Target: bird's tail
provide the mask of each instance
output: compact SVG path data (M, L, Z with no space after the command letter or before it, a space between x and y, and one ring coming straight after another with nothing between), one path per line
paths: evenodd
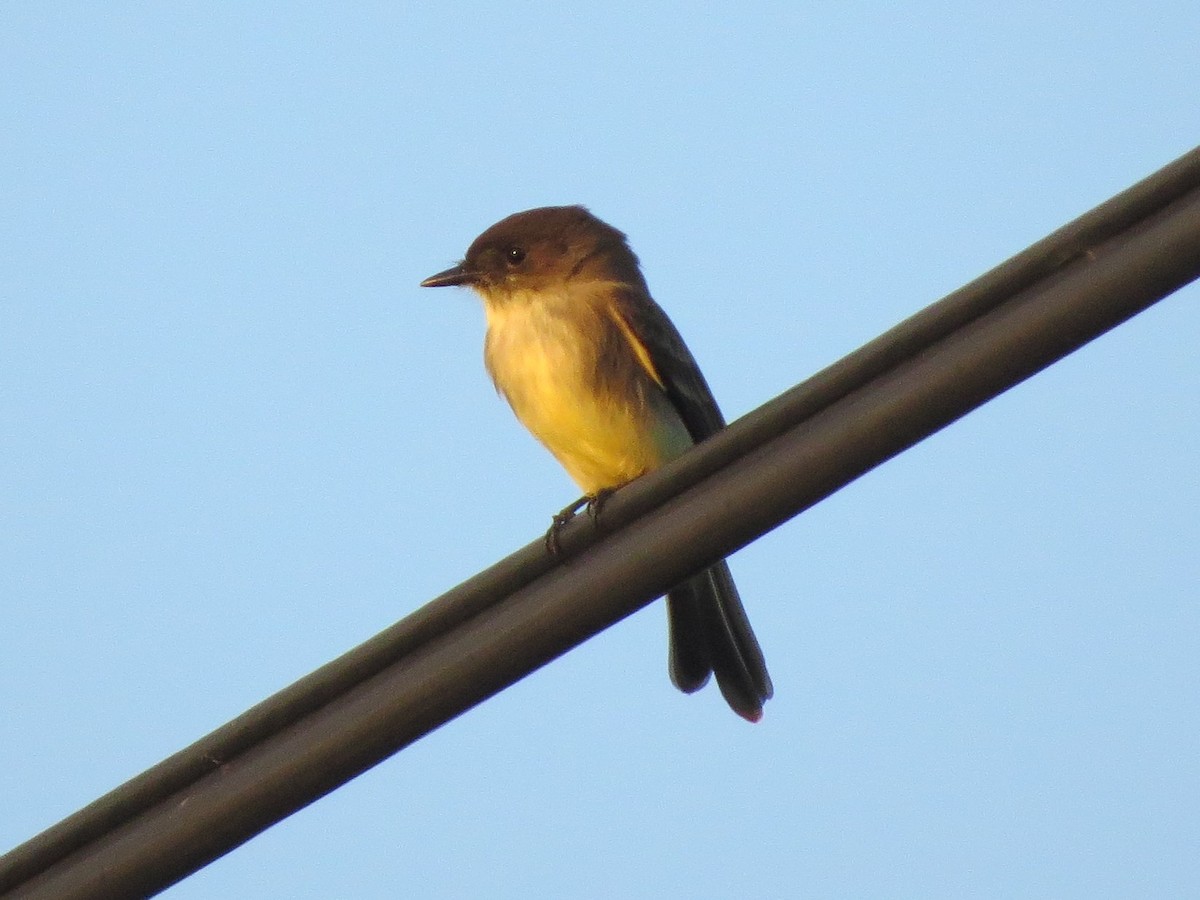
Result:
M703 686L714 672L718 685L729 706L743 718L755 723L761 718L763 703L773 695L773 688L761 649L754 634L727 564L723 561L671 590L667 597L670 650L669 669L672 682L682 691L690 694Z

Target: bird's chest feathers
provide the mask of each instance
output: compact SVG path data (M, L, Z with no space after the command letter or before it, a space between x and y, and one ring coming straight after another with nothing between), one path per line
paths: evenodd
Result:
M522 423L557 457L575 480L588 492L620 484L659 464L661 454L646 391L647 380L643 375L615 390L610 379L599 377L600 356L613 323L602 310L581 302L570 306L535 302L511 302L487 309L488 331L485 346L485 362L497 389L505 397ZM632 373L637 369L631 353L628 360Z
M602 324L591 310L568 311L536 303L511 302L488 311L488 330L485 349L485 362L498 391L508 400L523 423L539 436L565 428L575 431L571 421L597 414L592 407L608 404L598 395L596 371Z

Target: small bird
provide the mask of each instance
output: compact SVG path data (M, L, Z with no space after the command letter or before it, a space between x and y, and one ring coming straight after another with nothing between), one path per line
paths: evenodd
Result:
M420 282L425 287L468 285L482 298L486 316L485 364L496 388L528 430L549 449L591 501L672 460L726 425L701 371L672 323L652 297L625 235L579 206L533 208L507 217L478 235L461 263ZM686 694L699 690L713 673L730 708L748 721L757 722L774 690L759 646L726 563L722 561L668 591L669 671L673 683Z

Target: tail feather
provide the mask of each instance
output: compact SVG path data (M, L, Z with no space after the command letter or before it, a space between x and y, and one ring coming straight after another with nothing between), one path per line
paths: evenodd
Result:
M681 584L668 593L667 602L669 645L669 674L674 685L681 691L689 694L699 690L707 683L712 672L712 667L708 636L710 618L706 614L706 606L712 606L711 602L706 602L707 578L706 573Z
M711 673L716 675L717 684L731 709L750 721L759 721L763 703L773 695L773 688L761 649L751 627L727 564L723 561L672 590L667 597L670 648L669 667L672 680L680 690L690 693L703 686Z

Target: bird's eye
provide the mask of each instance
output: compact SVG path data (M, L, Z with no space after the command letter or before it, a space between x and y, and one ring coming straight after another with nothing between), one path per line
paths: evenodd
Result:
M506 252L506 257L508 264L514 266L518 265L524 261L526 257L526 252L522 247L512 246Z

